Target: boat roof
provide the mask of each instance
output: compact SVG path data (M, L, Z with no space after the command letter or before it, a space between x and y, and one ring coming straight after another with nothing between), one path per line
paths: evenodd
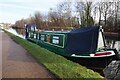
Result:
M87 27L76 29L73 30L68 33L67 38L67 45L66 50L70 52L70 53L74 53L78 54L83 53L91 53L96 51L97 49L98 40L99 30L100 27L96 27L98 26L94 27Z
M56 34L66 34L70 32L71 31L44 31L41 33L45 33Z

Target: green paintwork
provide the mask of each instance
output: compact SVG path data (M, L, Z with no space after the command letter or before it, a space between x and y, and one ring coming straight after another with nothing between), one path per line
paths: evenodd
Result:
M66 36L67 33L51 32L42 32L41 35L45 35L45 40L44 41L40 40L39 43L41 46L49 50L64 56L70 56L70 54L65 51L65 48L67 44L66 45L67 35ZM50 42L47 41L47 40L48 34L50 38ZM55 44L54 41L55 40L59 41L58 42L58 44ZM56 38L58 39L55 39Z
M38 32L29 31L30 36L28 37L28 41L29 40L47 49L51 51L59 54L65 56L71 56L71 54L67 53L65 49L65 48L67 44L66 45L67 37L67 32L61 32L63 33L59 32L40 32L42 33ZM36 37L33 36L36 35Z

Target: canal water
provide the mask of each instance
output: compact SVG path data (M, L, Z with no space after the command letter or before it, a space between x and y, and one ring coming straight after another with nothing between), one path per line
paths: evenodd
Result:
M113 47L113 41L111 40L112 41L110 47L110 48L114 47L113 48L116 48L120 55L120 41L115 41L115 43Z
M12 33L17 36L22 38L25 39L25 33L22 33L26 31L24 29L18 30L17 28L17 30L10 28L5 30L9 31L8 32ZM21 34L20 35L20 33L21 33Z

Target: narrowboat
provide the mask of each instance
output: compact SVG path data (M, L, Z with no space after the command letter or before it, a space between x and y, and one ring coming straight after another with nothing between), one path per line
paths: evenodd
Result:
M105 39L103 34L103 30L102 27L98 26L94 27L85 27L77 29L74 29L70 31L42 31L38 30L36 25L32 24L28 24L30 25L26 25L26 39L39 45L42 47L47 49L58 54L68 58L72 58L73 60L77 61L82 64L84 65L95 66L96 63L98 67L102 65L104 67L110 63L113 60L119 59L118 57L118 53L116 49L110 49L106 47Z

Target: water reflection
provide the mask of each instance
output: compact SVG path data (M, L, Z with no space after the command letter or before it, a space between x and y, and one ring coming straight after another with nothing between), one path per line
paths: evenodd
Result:
M106 46L110 48L116 48L119 53L120 53L120 41L110 40L106 40Z
M25 36L25 29L13 29L16 30L17 33Z
M11 28L5 30L9 31L7 32L13 33L13 34L22 38L25 39L25 30L24 29L22 30L18 30Z

